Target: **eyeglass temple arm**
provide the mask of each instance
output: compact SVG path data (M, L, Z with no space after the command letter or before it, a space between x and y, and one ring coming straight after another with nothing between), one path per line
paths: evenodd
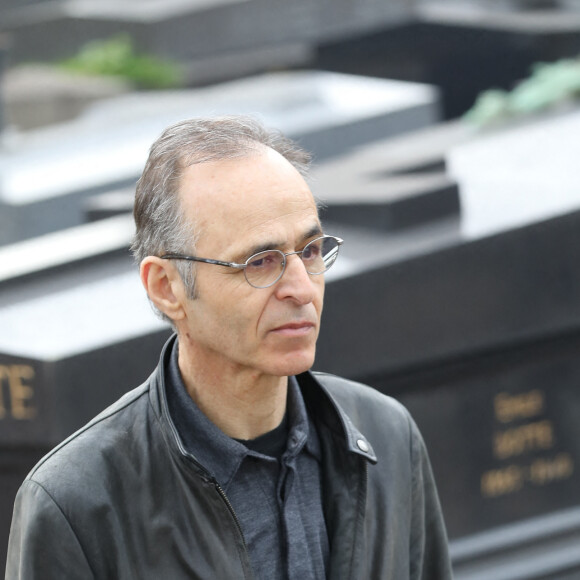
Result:
M213 259L201 258L193 256L189 256L180 254L165 254L160 258L165 259L179 259L197 262L209 263L210 264L218 265L240 269L244 269L246 266L246 264L241 264L221 261Z

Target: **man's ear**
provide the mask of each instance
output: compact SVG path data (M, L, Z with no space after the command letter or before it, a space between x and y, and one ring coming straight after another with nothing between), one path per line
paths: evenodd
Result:
M149 256L144 258L140 265L140 274L141 280L150 299L160 311L174 321L184 318L185 314L183 301L185 300L185 291L183 283L176 269L170 261L154 256Z

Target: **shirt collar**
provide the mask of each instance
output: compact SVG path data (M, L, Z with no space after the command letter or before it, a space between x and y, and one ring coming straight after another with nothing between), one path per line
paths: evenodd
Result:
M250 454L268 460L266 456L250 450L243 444L229 437L211 421L207 417L199 408L187 392L178 365L178 341L175 341L166 368L166 387L169 412L185 450L190 454L209 471L226 491L228 486L245 458ZM299 387L295 377L289 377L287 408L289 423L289 433L285 461L296 457L304 448L319 461L321 456L320 447L316 431L309 416Z
M295 456L305 447L308 452L318 460L322 459L319 442L314 424L307 411L305 403L296 377L290 376L288 386L288 396L287 407L289 415L289 423L290 425L287 452L290 456Z

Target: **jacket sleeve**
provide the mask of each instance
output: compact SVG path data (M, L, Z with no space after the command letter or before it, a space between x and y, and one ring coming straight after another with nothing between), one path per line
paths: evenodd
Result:
M412 503L413 507L411 527L412 533L410 541L410 579L415 580L452 580L452 572L448 549L448 541L442 512L426 447L416 424L410 418L411 424L412 486Z
M78 539L62 511L43 487L31 480L25 480L16 497L8 547L6 573L5 580L60 580L64 578L68 580L91 580L94 576Z

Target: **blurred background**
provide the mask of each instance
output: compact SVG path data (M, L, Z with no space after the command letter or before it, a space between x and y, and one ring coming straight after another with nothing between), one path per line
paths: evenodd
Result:
M128 249L133 233L132 196L150 145L167 125L187 117L241 113L254 115L299 141L315 155L310 187L324 203L325 231L345 238L344 252L329 276L316 368L362 381L402 401L409 408L427 441L449 531L454 567L458 580L580 579L580 44L580 0L93 0L3 0L0 6L0 564L3 568L14 495L25 475L42 455L130 388L136 386L152 372L170 329L152 314Z

